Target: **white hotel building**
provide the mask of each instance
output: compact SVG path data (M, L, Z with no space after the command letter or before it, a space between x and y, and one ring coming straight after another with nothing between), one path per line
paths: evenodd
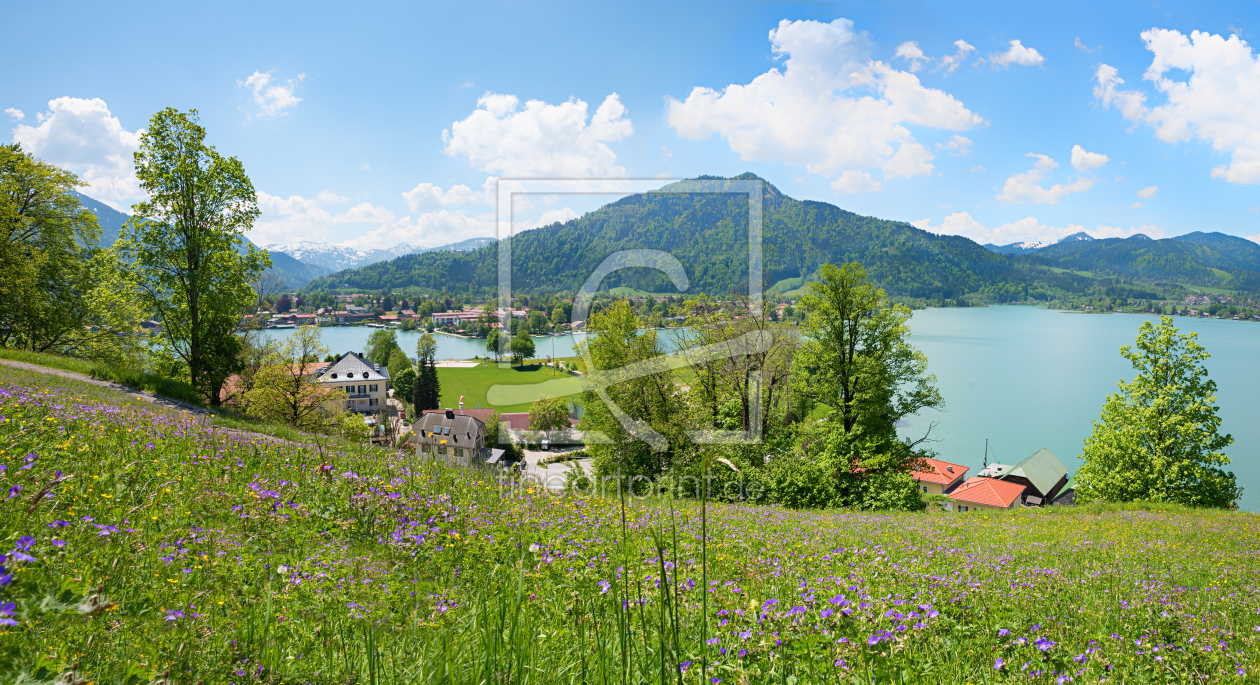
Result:
M330 364L316 373L316 378L324 387L343 390L348 394L345 410L361 413L373 413L385 410L389 378L388 370L374 364L356 352L347 352Z

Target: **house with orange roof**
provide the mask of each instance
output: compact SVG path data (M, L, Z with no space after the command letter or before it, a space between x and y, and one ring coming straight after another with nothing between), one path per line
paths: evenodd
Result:
M1020 484L981 476L976 476L963 483L947 496L958 512L963 513L976 510L1008 510L1019 506L1026 487Z
M922 468L911 472L911 476L916 482L921 492L925 494L938 495L948 494L962 483L968 468L964 466L929 458L925 460L925 464Z

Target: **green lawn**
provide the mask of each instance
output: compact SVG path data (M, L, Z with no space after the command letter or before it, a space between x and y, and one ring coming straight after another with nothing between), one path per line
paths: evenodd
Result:
M457 408L461 394L465 399L465 408L493 407L503 412L517 412L528 411L530 402L507 403L495 404L488 400L489 389L496 386L534 385L558 379L574 379L574 377L537 364L502 368L497 363L487 362L473 368L438 368L441 387L441 401L443 407ZM560 392L552 392L553 397Z

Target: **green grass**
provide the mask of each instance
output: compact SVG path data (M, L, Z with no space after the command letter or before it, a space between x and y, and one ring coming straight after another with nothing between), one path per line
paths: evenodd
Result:
M1142 504L963 514L792 511L773 506L708 504L685 500L617 498L614 491L555 497L475 469L465 470L333 440L289 446L237 439L183 412L139 403L97 386L0 367L0 484L17 495L0 500L0 542L34 559L8 555L14 582L0 587L0 606L13 601L13 626L0 626L0 669L5 681L50 681L73 668L79 676L65 682L152 683L164 675L178 683L685 683L1047 683L1066 673L1075 683L1251 682L1260 666L1260 589L1254 557L1260 546L1260 516Z
M190 384L149 373L130 369L119 368L96 362L50 354L30 352L8 348L0 348L0 358L22 362L79 373L103 380L115 382L134 388L151 392L158 395L196 405L201 405L199 394Z
M783 293L800 289L804 282L804 279L800 277L790 278L781 280L772 285L768 290L772 292Z
M442 407L457 408L460 395L465 396L465 408L492 407L502 412L523 412L529 410L529 402L497 405L489 403L487 396L490 388L496 385L532 385L554 380L573 377L538 364L502 368L496 362L485 362L474 368L439 367L438 372L441 389Z
M1231 289L1199 285L1183 284L1179 284L1190 292L1197 292L1221 295L1236 295L1239 291Z

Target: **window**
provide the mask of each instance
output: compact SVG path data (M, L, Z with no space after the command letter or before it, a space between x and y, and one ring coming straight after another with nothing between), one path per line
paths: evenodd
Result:
M369 401L369 406L377 406L378 404L378 399L376 398L370 398Z
M922 486L921 489L922 493L928 493L928 487L926 486Z
M959 508L959 512L964 513L969 511L969 507L964 505L960 505Z
M378 392L378 384L371 384L369 387L369 391L372 392Z
M358 394L363 395L361 394L366 394L366 386L364 385L359 385L358 388Z
M332 373L331 376L332 379L337 379L338 375L337 373Z

